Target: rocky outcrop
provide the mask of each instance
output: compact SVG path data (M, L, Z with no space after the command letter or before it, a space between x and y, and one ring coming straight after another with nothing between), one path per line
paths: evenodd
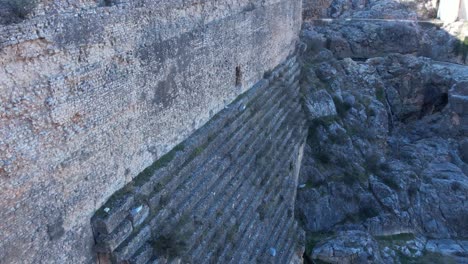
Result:
M468 35L468 22L461 21L448 24L444 24L440 22L396 20L381 20L351 19L349 20L318 20L305 23L303 33L315 46L328 48L338 58L350 58L361 60L368 58L388 55L392 53L410 54L432 58L434 60L451 62L461 64L468 63L467 58L468 44L464 42Z
M389 19L408 19L412 20L421 19L434 19L437 15L438 2L433 0L420 0L410 1L388 0L327 0L323 1L309 0L303 0L304 9L303 14L305 20L329 18L344 18Z
M396 54L359 61L348 59L338 60L333 57L333 53L319 45L313 45L324 39L314 32L303 32L303 39L310 47L304 57L304 92L307 98L317 100L314 105L321 107L317 112L331 113L325 116L316 116L309 114L310 128L302 166L296 208L296 213L307 232L308 248L306 252L309 257L332 263L403 263L407 261L441 260L445 263L452 261L459 262L467 261L466 234L468 219L468 208L466 201L468 190L468 164L464 161L466 142L465 96L468 71L466 66L438 62L427 58ZM329 97L333 98L336 115L330 109ZM326 94L321 101L316 94ZM311 99L306 99L303 105L308 106Z

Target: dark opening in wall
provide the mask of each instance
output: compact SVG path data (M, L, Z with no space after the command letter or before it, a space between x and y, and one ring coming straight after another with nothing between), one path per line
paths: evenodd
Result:
M241 66L237 66L236 69L236 86L241 86L242 84L242 75Z
M30 13L36 8L37 4L37 0L0 0L0 25L6 25L14 23L19 23L23 20L27 18Z
M117 4L117 0L101 0L101 6L105 6L109 7Z

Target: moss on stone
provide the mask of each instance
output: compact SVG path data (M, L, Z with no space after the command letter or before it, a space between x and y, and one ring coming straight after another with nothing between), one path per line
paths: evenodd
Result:
M381 87L377 87L375 91L375 93L377 100L379 100L382 104L386 105L386 99L385 99L386 97L384 88Z

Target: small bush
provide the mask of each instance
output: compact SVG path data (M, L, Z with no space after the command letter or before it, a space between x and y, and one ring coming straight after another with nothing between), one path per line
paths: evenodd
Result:
M351 105L345 102L344 102L337 97L333 97L333 99L335 106L336 110L338 114L341 118L344 118L348 112L352 107Z
M359 218L360 218L362 222L362 220L366 220L366 219L375 217L379 215L377 211L374 208L370 207L362 207L364 208L360 208L359 214Z
M386 105L386 97L385 93L384 88L380 87L377 87L375 91L376 96L377 100L378 100L385 105Z
M453 181L451 184L451 189L456 192L457 191L461 190L462 187L460 182L456 181Z
M329 154L325 151L320 148L314 156L315 156L315 158L323 164L329 164L331 160L331 158Z
M394 177L384 177L382 180L384 184L391 188L391 189L396 190L400 190L400 187L397 181Z
M102 0L101 5L102 6L108 6L106 7L112 6L117 4L117 0Z
M183 237L179 237L179 234L175 233L169 233L171 234L163 235L159 236L154 242L153 240L153 246L158 253L169 257L170 258L174 258L183 255L189 248L189 244L187 243L188 235L186 235Z
M23 20L36 8L37 4L37 0L0 0L0 24L8 24L21 22Z
M463 62L467 63L466 62L466 59L468 55L468 36L467 36L462 40L463 39L458 40L455 44L454 50L455 54L462 57Z

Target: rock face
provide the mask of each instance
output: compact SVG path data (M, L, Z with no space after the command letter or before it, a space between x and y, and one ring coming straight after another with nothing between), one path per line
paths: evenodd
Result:
M89 263L94 261L95 254L92 250L94 242L90 221L91 216L116 191L200 127L237 97L263 78L264 73L273 69L287 58L295 48L301 23L301 0L263 1L259 0L223 1L147 1L43 0L26 16L7 25L0 25L0 189L0 263Z
M307 131L305 125L306 121L299 98L299 84L300 68L297 57L293 56L263 80L215 116L204 126L170 152L144 171L132 182L113 196L94 216L92 221L97 243L96 248L100 254L100 261L143 263L163 262L167 259L181 259L182 263L287 263L302 256L304 236L294 217L294 203L303 149Z
M438 5L437 1L431 0L400 1L398 0L327 0L323 1L309 0L303 0L304 9L303 12L304 20L327 18L361 18L384 19L409 19L413 20L420 19L431 19L436 18Z
M468 66L438 62L427 58L410 55L392 54L356 62L350 59L336 60L332 53L321 45L324 36L315 32L302 32L303 40L310 46L304 57L304 93L306 98L316 98L318 93L331 95L323 96L322 111L330 112L326 99L332 96L337 115L322 117L309 114L310 128L300 175L300 182L296 204L296 216L302 221L307 233L308 247L306 251L308 257L331 263L404 263L411 261L450 263L466 263L468 259L467 237L468 209L466 202L468 190L468 166L466 159L467 120L465 111L468 74Z
M315 41L316 45L320 44L330 50L338 58L344 58L363 59L380 56L388 55L392 53L411 54L428 57L440 61L444 61L462 64L467 64L467 59L468 43L463 42L468 36L468 22L464 21L455 22L450 24L443 24L440 22L397 20L379 20L357 19L354 18L349 20L320 20L307 22L303 25L306 30L305 34L316 34L318 35Z

